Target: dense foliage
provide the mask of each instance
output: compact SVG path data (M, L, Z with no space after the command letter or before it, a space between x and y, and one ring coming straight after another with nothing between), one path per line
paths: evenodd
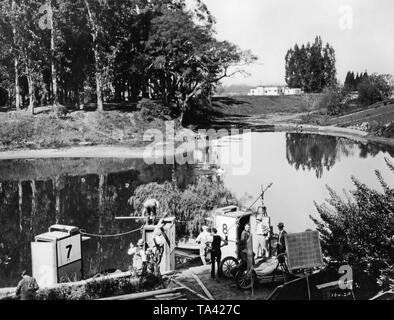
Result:
M204 219L209 217L209 211L220 206L234 205L238 203L232 194L224 187L222 183L213 183L207 178L202 178L197 184L188 186L185 190L181 190L168 182L162 184L152 183L138 187L130 200L136 213L141 213L144 201L151 197L158 200L160 204L159 212L162 214L166 212L170 212L176 217L178 222L177 227L177 235L197 235L203 225L208 222Z
M200 0L196 0L193 8L187 7L184 0L104 0L100 1L86 0L7 0L0 3L0 37L2 45L0 49L0 86L9 98L9 105L14 100L17 109L28 104L32 113L36 105L58 103L77 106L90 101L96 101L98 110L102 111L104 102L136 101L142 97L159 100L166 106L174 104L179 110L180 117L188 109L192 98L199 94L209 95L221 79L239 71L233 68L237 65L254 61L255 57L226 41L217 41L214 35L214 20L207 8Z
M378 281L383 288L393 287L394 274L393 270L394 260L394 187L386 182L378 171L375 172L384 191L380 192L370 188L356 179L352 178L356 189L347 194L344 200L329 188L330 196L326 204L316 206L320 215L321 221L312 218L316 223L321 234L324 253L332 260L348 264L354 267L356 273L365 272ZM387 161L387 164L394 174L394 165Z
M393 80L391 75L383 74L374 74L363 79L360 83L357 88L359 96L359 100L362 105L368 106L377 102L382 101L392 96L394 85Z
M357 91L357 88L358 86L363 80L368 78L368 74L366 71L364 74L360 73L361 74L357 73L355 76L354 72L351 72L349 71L346 76L345 80L344 85L348 90L353 91Z
M312 45L309 43L300 47L296 44L294 48L290 48L287 53L285 58L286 62L286 82L289 87L294 88L301 88L308 93L320 93L324 88L336 84L336 69L335 65L336 61L334 49L327 43L324 47L320 37L316 37L315 41Z

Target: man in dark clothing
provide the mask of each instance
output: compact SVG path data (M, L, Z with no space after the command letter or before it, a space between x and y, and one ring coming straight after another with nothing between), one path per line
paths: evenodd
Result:
M246 258L247 254L246 250L247 248L247 243L250 236L250 225L248 224L246 224L244 228L244 230L241 235L239 246L239 252L241 259L246 261L247 257Z
M157 217L157 213L159 206L159 202L155 199L148 199L144 202L143 207L144 205L143 214L146 218L146 224L148 225L152 225L156 224Z
M281 254L286 252L286 245L285 240L287 233L284 229L284 225L281 221L278 225L279 233L278 241L277 246L277 254Z
M22 274L22 279L18 284L16 290L16 295L21 298L19 299L22 300L34 300L36 291L38 291L39 287L35 279L27 274L25 270Z
M216 279L218 280L219 277L221 277L220 270L221 256L222 252L221 254L222 241L226 246L228 241L221 236L217 234L217 229L213 228L212 230L212 234L211 255L211 278L215 278L215 262L217 263L218 271L218 275Z

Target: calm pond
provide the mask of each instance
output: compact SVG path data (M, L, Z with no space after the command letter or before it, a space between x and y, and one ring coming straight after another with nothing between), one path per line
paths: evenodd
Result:
M115 220L114 216L127 216L131 214L128 200L138 185L154 182L172 181L175 177L180 188L196 182L201 166L185 165L175 168L171 165L148 165L141 159L39 159L31 160L0 161L0 287L15 286L23 269L31 270L30 243L36 235L47 231L49 226L57 222L68 225L75 225L91 233L111 234L130 230L138 226L135 222ZM251 205L259 194L261 184L275 183L266 194L265 203L274 226L282 220L288 232L296 232L315 227L308 215L317 215L313 202L322 203L328 196L326 185L339 192L353 189L352 175L368 186L381 190L374 171L378 169L389 184L394 185L394 177L385 164L385 158L394 161L394 149L374 144L362 144L343 138L307 134L285 133L251 133L249 144L250 152L240 155L248 162L241 171L234 170L234 163L223 161L224 154L229 153L243 141L242 135L221 139L215 149L215 163L221 168L218 179L246 206ZM127 270L130 260L126 253L130 242L138 240L139 233L116 239L92 239L84 243L84 264L85 276L104 270L115 269ZM99 212L105 213L100 217Z

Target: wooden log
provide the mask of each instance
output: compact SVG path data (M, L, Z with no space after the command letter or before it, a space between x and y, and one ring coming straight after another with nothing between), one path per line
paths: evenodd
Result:
M205 300L209 300L208 298L198 293L189 287L185 285L179 281L175 279L171 279L171 281L172 281L179 286L187 290L193 294L199 297L200 299Z
M160 300L165 300L174 298L182 296L182 293L178 292L177 293L173 293L160 295L155 295L155 299L156 298Z
M155 295L155 297L160 298L167 298L177 296L182 294L178 292L175 293L163 294L159 295Z
M134 300L143 299L156 296L157 295L171 293L176 292L180 290L182 290L183 289L179 287L179 288L168 289L164 289L146 292L137 293L119 296L111 297L107 298L97 299L98 300L104 300L102 301L109 300L116 300L121 301Z
M115 220L142 220L146 219L146 217L136 216L124 217L118 216L120 217L115 217Z
M187 300L186 297L187 299L186 295L179 295L179 296L172 298L166 299L170 301L173 300Z
M210 300L214 300L214 297L212 295L206 287L202 282L200 279L193 271L190 270L188 271L191 275L197 282L203 290L207 296Z

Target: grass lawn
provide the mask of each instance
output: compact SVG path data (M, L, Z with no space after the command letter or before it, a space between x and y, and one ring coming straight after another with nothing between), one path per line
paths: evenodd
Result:
M213 109L229 115L242 115L246 116L253 115L260 115L276 113L294 113L301 112L304 96L243 96L241 97L218 97L212 99L212 107Z

